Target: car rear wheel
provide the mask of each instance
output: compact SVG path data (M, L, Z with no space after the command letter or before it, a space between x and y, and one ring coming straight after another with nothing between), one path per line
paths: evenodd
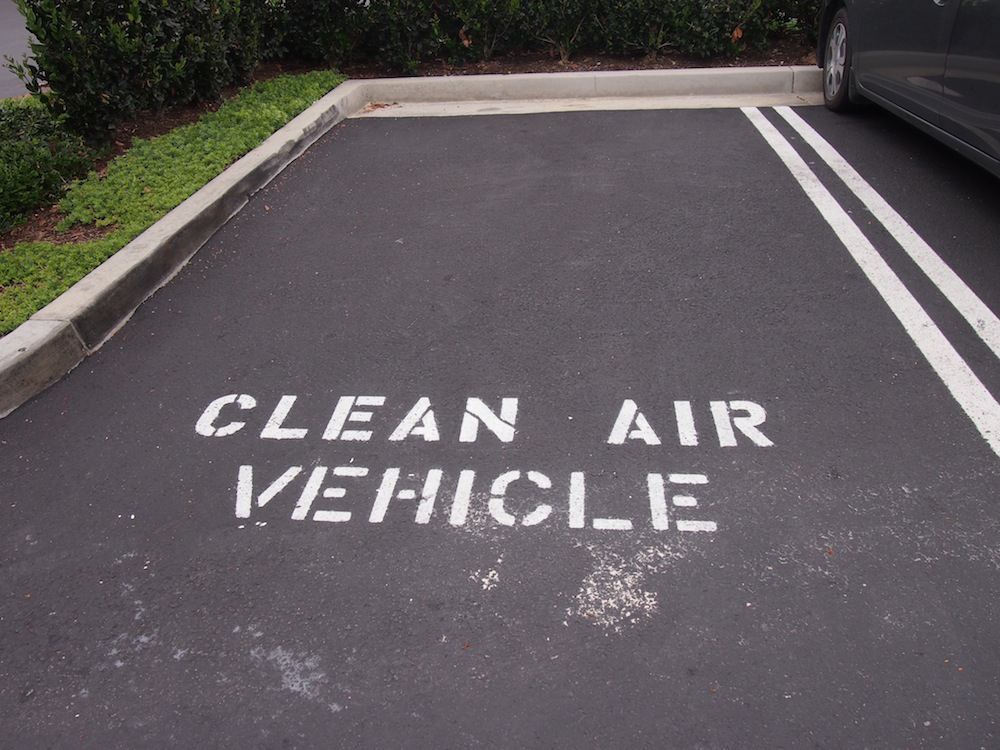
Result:
M851 47L850 28L846 8L840 8L833 17L827 34L824 60L823 77L824 100L827 107L834 111L844 111L851 107L850 89L852 85Z

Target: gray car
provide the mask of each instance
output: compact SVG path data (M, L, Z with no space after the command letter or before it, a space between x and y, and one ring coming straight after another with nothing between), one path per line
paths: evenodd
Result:
M1000 0L824 0L819 15L817 62L823 70L825 103L833 111L843 111L864 100L874 101L937 138L1000 177Z

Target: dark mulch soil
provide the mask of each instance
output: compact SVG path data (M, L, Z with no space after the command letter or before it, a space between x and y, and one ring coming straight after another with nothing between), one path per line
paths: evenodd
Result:
M563 63L558 56L539 52L514 53L485 61L457 65L446 62L423 63L409 75L423 76L569 72L574 71L633 70L707 67L737 67L787 65L810 65L815 63L815 47L802 36L775 38L768 50L746 50L735 57L701 58L673 53L663 53L655 56L633 57L606 55L581 55ZM371 78L404 75L401 70L377 64L344 65L340 70L352 78Z
M736 57L705 59L670 53L644 57L626 57L603 55L582 55L566 62L545 53L517 53L479 62L457 65L444 62L423 63L409 75L423 76L499 74L582 71L666 69L700 67L743 67L759 65L809 65L815 62L815 49L802 38L789 37L775 40L767 51L745 51ZM218 109L219 103L201 103L148 112L118 127L108 153L94 168L100 175L111 159L127 151L134 139L149 139L198 120L203 114ZM55 228L63 216L56 205L37 210L23 225L0 235L0 252L21 242L49 241L64 243L79 242L102 237L114 229L79 225L61 233ZM343 66L340 71L352 78L371 78L403 75L403 71L377 64ZM255 80L264 80L285 73L302 73L312 68L304 63L282 61L262 64L255 75ZM232 98L239 89L233 88L223 92L223 99Z

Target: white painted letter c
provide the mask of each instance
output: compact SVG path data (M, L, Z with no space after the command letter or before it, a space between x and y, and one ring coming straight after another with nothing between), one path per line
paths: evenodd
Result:
M521 478L521 471L509 471L495 478L491 488L491 497L489 501L489 509L492 516L501 524L505 526L513 526L516 522L516 517L507 511L504 506L505 494L509 485ZM521 523L525 526L532 526L543 522L552 512L552 506L545 504L539 504L534 510L522 519ZM550 489L552 485L551 480L545 475L535 471L529 471L526 478L541 489Z
M214 425L224 407L235 402L241 410L249 410L255 408L258 402L252 397L245 394L231 394L216 399L208 405L196 423L196 433L208 437L223 437L234 434L245 426L245 422L234 421L220 427Z

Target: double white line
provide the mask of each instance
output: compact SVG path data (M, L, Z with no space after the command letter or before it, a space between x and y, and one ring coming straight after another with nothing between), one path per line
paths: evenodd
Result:
M855 223L792 146L757 108L747 107L741 109L783 162L898 319L919 349L995 453L1000 457L1000 405ZM788 123L864 204L918 266L946 297L1000 360L1000 320L885 200L814 130L789 107L776 107L775 111Z

